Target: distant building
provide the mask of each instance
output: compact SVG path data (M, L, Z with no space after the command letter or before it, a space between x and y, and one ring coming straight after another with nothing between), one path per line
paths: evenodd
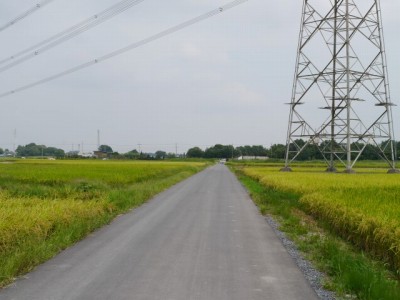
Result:
M75 150L76 151L70 151L66 153L66 156L69 157L75 157L79 156L79 151Z
M100 159L108 158L109 155L107 155L109 154L101 151L94 151L93 156Z
M0 156L1 157L15 157L16 155L17 154L13 151L11 151L7 149L6 148Z
M79 156L85 158L90 158L94 157L94 156L93 152L79 152Z
M154 153L145 153L145 155L146 155L150 158L154 159L158 156Z
M241 160L267 160L270 158L266 156L241 156L236 159Z

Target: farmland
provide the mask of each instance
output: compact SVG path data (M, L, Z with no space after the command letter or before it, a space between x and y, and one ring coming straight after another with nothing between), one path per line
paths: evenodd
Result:
M378 299L370 293L381 294L381 299L394 299L393 296L383 297L383 290L387 292L392 284L378 286L377 281L385 281L384 277L399 276L400 264L400 185L399 176L386 174L387 168L383 168L378 164L361 164L357 174L335 174L323 172L321 166L315 163L301 164L296 165L293 173L285 173L279 172L279 165L272 163L266 164L252 163L245 165L235 165L238 174L248 179L241 179L256 199L258 205L263 213L275 210L272 214L278 212L282 217L283 227L292 227L287 230L300 236L299 240L302 248L310 248L314 242L320 248L315 256L319 256L319 260L326 260L331 253L335 251L336 239L328 240L320 233L318 228L315 232L307 232L308 228L302 224L311 222L306 215L311 216L331 232L348 242L354 247L366 253L371 257L380 261L391 270L393 275L371 275L371 283L366 283L365 277L369 276L364 265L364 255L360 253L360 260L355 259L352 253L348 255L349 260L343 264L345 255L336 254L336 258L343 262L328 261L325 271L329 272L334 264L342 265L335 271L339 277L338 281L342 280L347 276L348 286L354 285L349 289L357 292L360 299ZM302 219L298 225L290 219ZM344 270L346 263L349 267L349 274ZM398 294L399 290L395 287L391 292ZM357 268L358 275L354 276L351 272L355 273ZM261 186L266 189L261 191Z
M9 282L16 276L30 270L36 265L53 256L61 250L82 238L95 229L109 222L117 215L140 205L153 196L161 191L199 171L205 167L207 163L159 162L125 162L103 161L58 161L21 160L17 161L0 161L0 286Z
M400 181L398 175L391 176L382 172L364 173L354 175L321 173L316 172L311 169L304 169L289 174L278 172L276 168L246 168L244 171L246 175L257 179L263 184L274 189L283 190L300 195L300 201L310 214L326 221L343 237L364 249L379 257L398 271L400 268Z

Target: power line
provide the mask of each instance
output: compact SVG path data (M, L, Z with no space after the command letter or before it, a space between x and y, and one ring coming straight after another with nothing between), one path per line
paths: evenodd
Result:
M20 15L16 17L12 20L1 26L0 27L0 32L3 31L8 28L25 18L32 14L44 6L55 0L45 0L41 2L32 7Z
M56 46L106 21L119 14L144 1L145 0L123 0L104 10L60 32L34 45L8 57L4 59L0 60L0 64L7 64L0 68L0 72L3 72L27 60L31 59Z
M170 35L185 28L224 12L241 4L249 0L235 0L225 5L201 15L197 17L187 21L163 31L150 37L137 42L131 44L123 48L119 49L100 57L66 70L57 74L48 77L43 79L0 94L0 98L1 98L26 90L45 83L89 67L117 56L162 38L168 35Z

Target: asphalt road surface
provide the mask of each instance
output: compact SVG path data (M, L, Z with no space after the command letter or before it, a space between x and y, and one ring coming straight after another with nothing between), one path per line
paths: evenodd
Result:
M123 216L118 217L113 223L96 232L83 241L68 249L0 292L0 299L37 300L188 300L245 300L256 299L289 300L295 299L308 300L319 299L302 274L233 174L223 165L215 165L164 192L143 206Z

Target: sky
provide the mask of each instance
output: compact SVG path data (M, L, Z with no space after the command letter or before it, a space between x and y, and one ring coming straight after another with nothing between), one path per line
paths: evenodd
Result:
M102 63L22 92L0 99L0 147L12 150L15 145L24 145L32 142L69 150L78 150L78 144L86 153L97 148L97 131L100 130L100 142L122 153L135 149L150 152L161 150L181 153L196 145L204 149L218 143L238 145L263 145L267 147L276 143L285 143L289 109L284 103L290 102L298 40L302 4L301 0L282 0L278 1L251 0L218 15ZM114 18L36 57L0 74L0 93L25 85L94 59L205 13L231 1L228 0L146 0ZM119 0L55 0L0 33L0 61L114 5ZM400 2L396 0L381 0L392 101L398 104L400 95L400 42L397 31ZM41 0L20 0L16 1L0 1L0 26L37 4ZM400 135L399 108L394 107L396 137Z

